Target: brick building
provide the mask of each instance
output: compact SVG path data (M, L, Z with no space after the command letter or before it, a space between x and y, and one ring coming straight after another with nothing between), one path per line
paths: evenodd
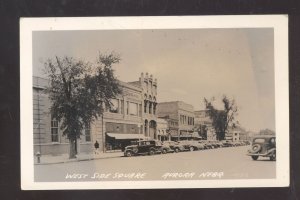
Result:
M119 81L124 93L111 100L113 105L111 109L106 108L104 114L92 123L83 132L77 143L77 152L92 152L95 141L99 142L101 151L114 150L121 150L133 140L137 140L143 138L157 138L157 122L156 109L157 87L157 81L153 79L152 75L145 75L141 74L139 81L127 83ZM62 133L59 122L51 117L50 109L51 103L44 91L48 84L48 80L38 77L33 77L33 122L34 128L33 132L34 148L34 152L38 151L42 154L63 154L69 152L69 141Z
M158 117L164 118L168 118L170 122L174 121L172 122L178 123L178 127L177 132L174 132L174 128L171 136L176 137L185 137L183 136L191 137L193 132L194 132L194 113L193 106L184 102L180 101L173 101L171 102L162 102L157 104L157 113Z

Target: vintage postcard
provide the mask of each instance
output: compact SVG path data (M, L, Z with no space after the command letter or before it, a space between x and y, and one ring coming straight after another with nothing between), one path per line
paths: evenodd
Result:
M23 190L56 189L114 189L189 188L258 187L283 187L289 185L289 131L288 56L288 15L259 15L241 16L114 17L62 18L20 18L21 138L21 184Z

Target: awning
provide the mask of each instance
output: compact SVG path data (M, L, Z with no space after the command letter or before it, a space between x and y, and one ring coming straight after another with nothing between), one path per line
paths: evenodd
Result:
M108 136L116 139L147 139L147 137L143 136L145 135L139 134L133 134L117 133L106 133Z

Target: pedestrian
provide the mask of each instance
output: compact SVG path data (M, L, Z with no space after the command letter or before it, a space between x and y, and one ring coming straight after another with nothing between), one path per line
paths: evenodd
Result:
M94 144L95 150L95 154L99 154L98 150L99 148L99 144L97 140L96 141Z

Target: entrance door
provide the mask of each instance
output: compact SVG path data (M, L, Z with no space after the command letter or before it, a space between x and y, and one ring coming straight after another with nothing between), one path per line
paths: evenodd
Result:
M156 139L156 122L153 120L151 120L149 126L149 134L150 138Z

